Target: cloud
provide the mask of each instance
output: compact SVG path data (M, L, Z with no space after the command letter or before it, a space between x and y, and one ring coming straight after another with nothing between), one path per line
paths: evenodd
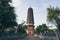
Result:
M59 1L53 0L11 0L14 2L12 4L15 8L15 12L17 15L17 21L19 24L23 21L22 20L26 21L27 17L27 12L29 7L31 6L33 9L34 13L34 17L35 25L40 25L38 24L46 23L46 21L47 17L46 19L47 14L47 10L46 10L49 6L49 5L53 6L57 6L58 2ZM59 6L59 5L58 4L58 6Z
M33 8L33 11L34 11L34 19L35 19L35 25L42 24L42 22L45 22L45 13L44 12L46 11L44 9L46 7L46 4L45 3L41 2L41 5L39 6L39 5L37 5L37 2L39 2L39 1L36 2L36 1L33 1L31 2L31 0L28 1L28 0L23 1L23 0L13 0L13 5L15 7L15 13L17 14L18 17L17 17L17 21L18 23L21 23L22 20L26 21L26 18L27 18L27 11L30 6ZM34 4L30 4L30 2ZM28 4L27 2L29 2ZM41 6L41 8L40 7ZM36 4L36 5L35 4ZM42 7L43 6L43 7ZM44 16L44 17L43 17Z

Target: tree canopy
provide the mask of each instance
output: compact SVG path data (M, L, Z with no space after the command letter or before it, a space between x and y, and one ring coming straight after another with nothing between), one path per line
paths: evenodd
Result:
M38 35L40 33L44 33L48 32L48 28L46 24L44 24L37 26L37 27L35 31Z
M60 8L56 7L57 8L52 7L48 7L50 8L47 8L47 14L48 12L47 18L48 22L49 22L55 25L60 32Z
M26 33L25 26L19 24L17 27L16 31L17 29L17 32L15 33L24 34Z
M11 2L11 0L0 0L0 29L3 29L13 27L17 25L16 18L16 14L14 12L14 7L10 6L9 2Z

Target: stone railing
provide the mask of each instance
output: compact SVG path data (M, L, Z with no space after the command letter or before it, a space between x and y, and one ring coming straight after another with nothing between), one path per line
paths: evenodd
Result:
M34 36L41 38L39 39L48 40L59 40L60 38L60 34L48 33L41 33L43 34L36 35ZM57 36L56 37L56 35L57 35Z
M26 34L16 34L12 33L14 34L7 34L9 35L5 34L0 34L0 40L16 40L20 38L22 38L26 36Z

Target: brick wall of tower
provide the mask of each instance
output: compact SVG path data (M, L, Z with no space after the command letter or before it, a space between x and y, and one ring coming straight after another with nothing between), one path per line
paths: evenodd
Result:
M27 34L32 35L34 32L34 19L33 10L30 6L30 8L28 8L27 20L27 31L26 29L27 33Z

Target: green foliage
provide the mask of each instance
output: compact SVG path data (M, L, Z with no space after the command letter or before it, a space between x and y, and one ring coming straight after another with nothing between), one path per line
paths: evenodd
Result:
M48 12L47 18L48 22L52 23L56 26L59 31L60 29L60 9L58 7L54 8L55 7L49 7L51 8L47 8L47 12Z
M37 27L35 31L35 33L39 34L40 33L47 33L48 31L48 26L47 28L46 24L44 24L37 26Z
M1 2L5 3L4 2L8 3L9 2L13 2L10 0L0 0L0 2ZM0 3L0 4L1 4L2 3Z
M6 28L9 29L5 32L10 33L15 33L15 30L17 29L13 28L8 28L10 29Z
M51 33L55 31L51 29L48 29L48 33Z
M24 34L26 33L25 28L24 29L23 25L18 25L17 32L17 33Z
M0 29L4 29L9 28L16 26L17 26L16 18L16 14L14 12L14 7L11 7L9 3L10 2L12 1L10 0L0 0Z
M27 26L26 25L22 25L24 29L27 29Z
M38 26L37 27L35 31L36 34L39 34L41 31L41 27L40 29L41 25L40 25Z

